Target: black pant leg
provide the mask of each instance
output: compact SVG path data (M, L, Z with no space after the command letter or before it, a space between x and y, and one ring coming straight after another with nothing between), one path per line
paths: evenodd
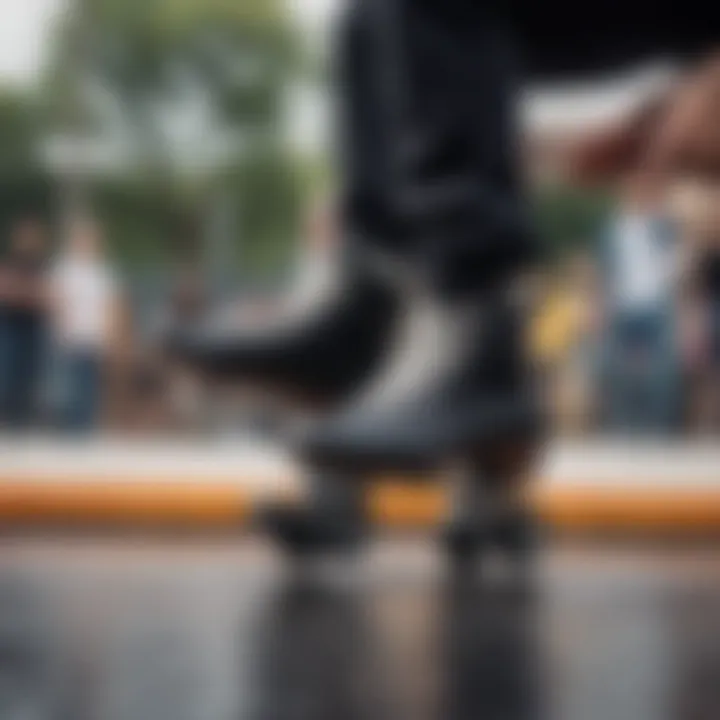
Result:
M341 188L341 214L347 242L362 249L372 248L397 252L402 249L403 237L393 203L392 139L393 125L390 98L392 92L383 59L384 28L378 15L375 0L351 0L339 24L335 52L335 71L339 173Z
M12 345L7 369L8 375L8 386L5 413L8 424L15 429L24 429L30 427L37 419L37 408L43 358L43 325L40 320L20 318L13 321L11 331L11 341Z
M385 0L374 7L373 22L377 23L386 82L390 83L388 119L392 155L391 194L409 238L402 250L447 293L472 291L511 276L537 256L537 244L530 227L518 166L520 157L516 113L519 77L513 29L500 4L470 0Z

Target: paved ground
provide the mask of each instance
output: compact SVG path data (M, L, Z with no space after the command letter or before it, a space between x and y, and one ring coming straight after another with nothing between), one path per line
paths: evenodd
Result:
M432 546L417 540L381 540L373 547L359 574L308 587L293 579L269 549L246 540L227 542L4 538L0 543L0 720L301 720L425 720L717 720L720 711L720 551L550 548L544 557L536 594L523 597L504 591L451 585Z

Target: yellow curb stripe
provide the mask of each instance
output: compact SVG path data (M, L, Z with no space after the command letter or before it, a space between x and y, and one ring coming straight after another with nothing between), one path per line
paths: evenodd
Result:
M720 533L720 486L716 489L687 490L679 489L657 491L651 488L639 490L592 488L538 488L529 498L539 517L552 528L571 531L605 530L616 531L665 531L689 534L713 532ZM447 497L439 487L411 487L399 485L378 486L369 498L373 517L388 525L414 525L421 526L434 523L447 514Z
M229 484L204 485L187 483L172 484L103 482L99 483L54 482L50 483L0 483L0 523L49 523L58 522L74 524L124 524L218 526L236 525L247 519L252 505L250 496L235 485Z
M251 492L236 483L215 481L163 483L135 479L131 482L105 478L101 482L29 480L0 481L0 524L65 523L71 525L113 525L126 524L152 526L180 525L204 528L232 528L246 522L257 500ZM530 497L530 502L544 521L553 528L578 532L594 530L650 532L659 531L686 534L720 532L720 483L717 488L684 489L680 487L657 489L629 489L625 487L537 487ZM437 523L447 512L447 496L439 485L415 485L397 482L384 482L373 486L368 497L370 515L383 526L424 528Z

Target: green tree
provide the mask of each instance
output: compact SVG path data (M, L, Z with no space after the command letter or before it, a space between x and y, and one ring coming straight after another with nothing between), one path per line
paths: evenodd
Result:
M47 217L51 214L53 194L49 177L43 170L40 153L42 116L41 109L33 92L0 86L0 250L4 249L9 228L20 217L28 215Z
M8 178L35 173L40 169L39 152L40 115L38 105L34 97L29 94L7 88L0 88L0 177Z
M561 185L553 185L540 188L536 191L535 204L537 221L547 259L552 261L568 253L585 248L593 243L604 220L612 206L613 196L611 190L591 189Z
M284 255L276 249L285 247L298 215L298 194L291 189L297 176L295 159L285 145L283 126L287 91L303 68L303 56L283 0L75 0L57 33L57 42L45 85L48 111L58 132L99 136L126 147L122 171L135 188L124 199L135 196L137 187L158 186L148 197L173 198L201 237L207 213L217 206L218 178L234 179L223 191L223 201L238 208L237 242L247 233L247 243L275 247L247 254L247 259ZM275 202L263 200L267 193Z

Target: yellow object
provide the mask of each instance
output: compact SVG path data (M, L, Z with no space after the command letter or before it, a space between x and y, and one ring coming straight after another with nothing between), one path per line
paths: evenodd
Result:
M531 327L531 346L534 358L546 364L553 364L565 358L576 340L580 329L581 309L579 300L568 292L561 290L557 290L546 300Z

